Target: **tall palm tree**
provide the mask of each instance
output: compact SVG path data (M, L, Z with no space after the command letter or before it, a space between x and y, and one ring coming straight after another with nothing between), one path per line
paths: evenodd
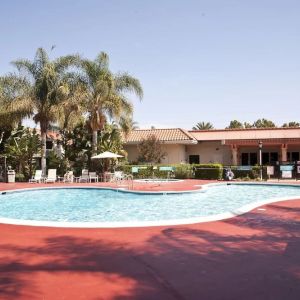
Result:
M18 99L22 93L26 90L26 85L24 84L24 80L19 78L15 78L12 74L0 77L0 147L2 143L5 136L8 137L10 133L17 125L21 123L22 119L28 115L26 106L19 106L18 110L11 111L6 108L14 99Z
M102 51L93 61L85 59L82 60L81 64L83 79L86 86L86 110L88 114L88 123L93 133L92 138L92 148L93 154L97 154L97 132L102 130L108 118L117 121L121 119L131 118L133 109L131 102L127 97L128 93L133 93L141 100L143 96L143 90L138 79L135 78L126 73L113 74L109 68L109 58L107 54Z
M196 130L209 130L214 129L213 125L209 122L205 123L207 122L200 122L198 123L191 129Z
M33 61L22 59L12 62L19 72L19 74L10 77L22 83L22 90L16 98L12 99L6 109L11 112L23 111L22 116L32 116L34 121L40 125L41 137L42 144L41 163L44 175L46 171L46 134L50 123L55 123L58 118L58 114L61 104L68 98L69 92L69 87L66 78L66 73L69 67L74 65L79 61L79 57L74 55L63 56L53 60L50 59L46 51L42 48L38 48Z
M123 133L126 138L132 130L140 129L139 128L138 123L134 121L133 120L132 118L128 117L124 118L121 118L119 122L119 124L120 128Z

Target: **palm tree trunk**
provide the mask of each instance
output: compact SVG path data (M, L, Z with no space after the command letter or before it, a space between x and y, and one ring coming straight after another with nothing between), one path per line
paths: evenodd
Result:
M42 144L41 159L41 166L43 175L46 176L46 132L42 131L41 132L41 140Z
M98 138L97 134L98 134L97 130L95 130L93 131L92 142L92 153L93 155L97 155L97 144Z

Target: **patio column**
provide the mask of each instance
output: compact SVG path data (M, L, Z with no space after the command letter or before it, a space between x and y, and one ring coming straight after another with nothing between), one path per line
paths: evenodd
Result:
M281 147L281 161L287 161L287 144L282 144Z
M231 146L232 162L233 165L238 165L238 151L237 144L236 146L235 144Z

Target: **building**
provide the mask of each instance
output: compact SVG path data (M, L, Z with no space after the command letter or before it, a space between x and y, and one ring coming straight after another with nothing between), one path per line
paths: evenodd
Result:
M271 164L277 161L296 161L300 160L300 128L266 128L208 130L187 131L179 128L173 128L171 129L144 129L134 130L125 138L124 148L127 152L129 162L136 162L138 158L138 150L137 145L144 139L151 135L155 135L158 140L161 144L162 148L166 155L162 162L167 164L186 163L221 163L225 165L255 165L259 163L259 142L262 146L262 164Z

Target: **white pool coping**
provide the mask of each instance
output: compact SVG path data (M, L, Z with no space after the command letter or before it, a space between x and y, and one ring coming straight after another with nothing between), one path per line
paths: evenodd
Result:
M128 193L149 194L176 194L200 192L205 192L209 187L213 186L226 185L230 184L235 185L263 185L286 186L299 187L299 196L275 198L257 201L243 206L235 210L210 216L189 218L185 219L164 220L158 221L142 221L120 222L73 222L51 221L22 220L18 219L4 218L0 217L0 223L4 224L30 226L51 227L72 228L122 228L143 227L166 226L186 225L193 224L224 220L244 214L254 209L267 204L283 201L288 201L300 199L300 185L296 184L282 183L238 182L222 182L220 183L212 183L201 185L194 185L202 188L197 190L183 191L132 191L121 188L100 187L82 186L78 187L74 186L53 187L25 188L12 190L0 191L0 193L11 193L34 190L53 189L92 189L115 190Z

